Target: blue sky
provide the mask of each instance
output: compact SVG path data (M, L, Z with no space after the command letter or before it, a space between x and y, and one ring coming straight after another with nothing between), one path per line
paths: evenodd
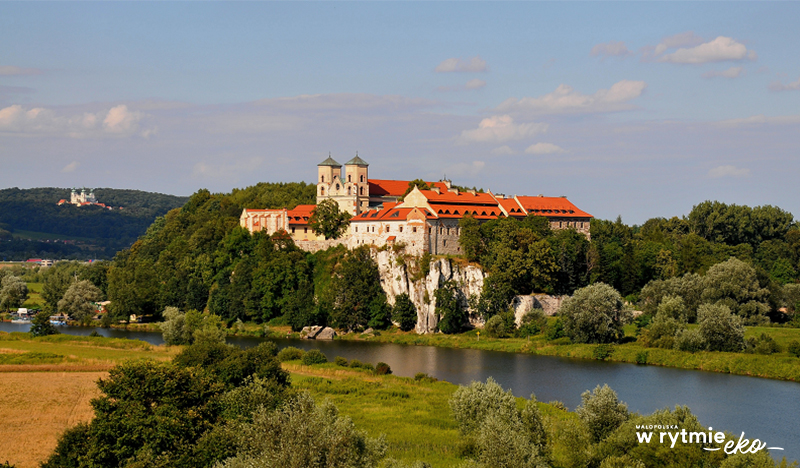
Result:
M342 163L359 151L374 178L451 178L455 183L510 194L566 196L596 217L640 223L651 217L683 215L704 199L751 205L773 204L800 214L797 185L800 168L800 55L797 50L800 2L723 2L543 2L327 3L1 2L0 13L0 187L75 186L132 188L187 195L202 187L225 192L262 181L314 181L317 163L330 153Z

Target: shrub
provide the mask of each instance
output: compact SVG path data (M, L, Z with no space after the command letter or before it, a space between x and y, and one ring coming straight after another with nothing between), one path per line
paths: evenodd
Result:
M498 314L488 319L484 327L486 334L491 337L496 338L502 338L506 336L506 329L505 322L502 317Z
M624 309L621 295L612 287L603 283L596 283L589 286L576 290L574 295L564 301L559 311L563 323L565 334L577 343L609 343L617 341L624 336L623 327L630 316L630 312Z
M473 382L468 386L460 386L453 394L449 401L449 405L454 418L457 422L462 433L467 434L477 431L488 416L494 414L509 415L516 411L516 399L511 393L506 391L490 377L485 384L481 382Z
M337 366L346 367L348 367L348 363L349 364L347 359L340 356L337 356L334 361Z
M295 347L290 346L280 350L277 355L278 360L282 362L294 360L299 360L303 359L305 352L302 350Z
M532 308L522 316L521 323L516 333L517 336L522 337L537 335L544 329L547 323L547 319L542 309L536 308Z
M704 304L699 307L698 314L699 332L703 339L706 343L709 350L714 351L725 351L736 352L741 351L744 345L744 328L742 324L742 320L738 315L733 315L728 307L723 305L718 305Z
M601 387L598 385L593 392L585 391L581 396L583 403L576 408L576 412L581 420L587 427L593 439L597 442L602 440L621 425L628 419L629 415L626 404L619 401L616 393L607 385Z
M426 373L419 372L415 374L414 378L416 381L427 382L435 382L439 380L435 378L430 376Z
M303 355L302 360L303 365L310 365L327 363L328 361L327 357L320 351L316 349L313 349L308 351Z
M706 349L707 345L703 337L697 329L685 329L676 336L674 342L674 349L675 349L692 353Z
M792 355L796 357L800 357L800 342L796 340L792 340L788 345L788 352Z
M545 330L545 338L550 341L555 340L562 338L566 336L564 330L563 323L559 317L556 320L549 324L547 326Z
M349 367L352 368L359 368L363 367L363 363L356 359L352 359L349 364Z
M600 344L593 349L593 358L599 360L604 360L612 356L614 352L614 347L610 344Z
M403 331L409 331L413 329L417 322L417 312L413 303L410 299L407 293L402 293L396 297L394 305L392 309L392 320L398 323L399 328Z
M637 364L639 364L643 365L647 363L648 357L648 352L646 351L642 351L637 353L635 359Z
M88 335L91 337L100 337L101 335L95 330L94 330Z
M780 352L780 348L773 338L762 332L760 336L753 338L749 338L745 340L745 352L748 353L762 354L767 355Z
M375 373L379 375L385 375L393 373L389 365L383 362L378 362L376 366L375 367Z

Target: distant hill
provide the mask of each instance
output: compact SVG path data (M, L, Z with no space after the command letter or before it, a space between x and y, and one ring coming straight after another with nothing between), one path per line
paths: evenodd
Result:
M70 189L58 188L43 188L25 189L12 188L0 190L0 259L11 260L23 260L34 257L55 258L112 258L117 251L129 247L138 237L142 235L158 216L162 216L171 209L183 206L189 198L143 191L100 188L94 190L97 200L114 209L109 210L99 206L56 205L60 199L70 199Z

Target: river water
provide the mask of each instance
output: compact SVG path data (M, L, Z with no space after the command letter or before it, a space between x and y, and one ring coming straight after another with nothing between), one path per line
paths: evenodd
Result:
M560 400L572 410L581 402L580 393L607 383L628 406L631 411L648 414L656 410L681 405L689 406L702 425L737 434L745 431L745 438L757 438L767 443L767 447L781 447L785 450L769 450L778 459L785 456L790 460L800 459L800 383L699 371L598 361L475 350L346 341L324 341L275 339L279 348L294 346L305 350L319 349L331 360L338 356L374 364L382 360L390 365L395 375L411 377L420 372L457 384L466 384L491 377L518 396L529 397L533 392L540 401ZM98 333L104 336L145 340L155 345L163 343L160 334L97 328ZM231 337L229 343L249 348L259 343L262 339ZM30 325L0 323L0 331L27 331ZM94 328L61 327L63 333L88 335Z

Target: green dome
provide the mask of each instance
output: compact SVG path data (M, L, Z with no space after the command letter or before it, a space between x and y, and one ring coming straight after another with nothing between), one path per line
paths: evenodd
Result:
M341 164L337 162L329 155L327 159L322 162L317 165L319 166L326 166L341 167Z
M348 165L353 165L368 166L368 163L366 162L357 155L352 159L345 164Z

